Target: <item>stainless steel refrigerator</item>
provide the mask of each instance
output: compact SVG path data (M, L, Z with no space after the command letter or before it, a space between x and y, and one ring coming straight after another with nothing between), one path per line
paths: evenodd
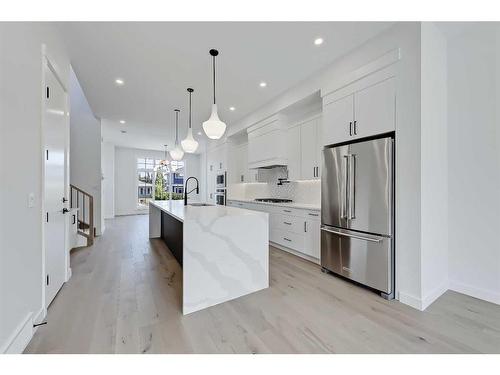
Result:
M329 147L323 149L323 167L321 185L321 264L324 271L329 271L355 281L376 290L385 298L394 298L394 140L392 136Z

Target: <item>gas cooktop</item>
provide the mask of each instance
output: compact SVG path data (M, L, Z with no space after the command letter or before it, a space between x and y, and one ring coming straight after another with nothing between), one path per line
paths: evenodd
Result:
M255 201L273 203L287 203L294 202L290 199L286 199L268 198L257 198L259 199L255 199Z

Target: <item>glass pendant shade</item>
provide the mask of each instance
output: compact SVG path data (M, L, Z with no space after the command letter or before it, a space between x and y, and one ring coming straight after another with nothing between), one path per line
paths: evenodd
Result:
M223 135L226 129L226 124L220 120L217 111L217 105L212 103L212 112L210 118L202 124L204 131L209 139L220 139Z
M173 160L178 161L182 160L183 156L184 156L184 152L180 146L178 145L177 144L173 150L170 150L170 155Z
M170 155L173 160L178 161L182 160L183 156L184 156L184 152L180 146L178 140L178 122L179 112L180 112L177 108L175 111L174 109L175 115L175 147L170 151Z
M191 127L190 129L189 127L187 135L185 139L181 141L181 143L183 150L187 153L195 153L198 147L198 142L194 139L192 131Z
M189 94L189 113L188 130L187 135L185 139L181 141L181 143L183 150L187 153L195 153L198 147L198 142L194 139L192 131L191 120L191 97L193 91L195 91L191 88L188 88L187 90Z
M220 120L217 112L216 97L216 57L219 53L216 49L211 49L208 53L212 56L213 64L213 99L212 110L210 118L202 124L203 129L208 138L213 139L220 139L223 135L226 129L226 124Z

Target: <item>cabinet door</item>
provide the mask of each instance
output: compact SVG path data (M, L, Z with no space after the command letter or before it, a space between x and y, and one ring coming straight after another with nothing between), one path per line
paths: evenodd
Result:
M317 171L318 164L317 159L318 154L317 150L318 146L317 141L317 123L316 118L300 125L301 157L301 179L316 179L319 177Z
M358 138L363 137L377 135L395 130L395 102L396 98L395 85L395 79L391 78L360 91L354 94L355 112L355 126L354 128L355 132L354 137Z
M328 104L324 105L323 110L322 133L322 142L321 146L329 145L339 143L351 139L350 132L350 125L354 120L354 95L349 95L345 97Z
M305 222L306 237L304 249L304 253L312 257L319 259L320 257L320 235L321 237L320 228L320 221L316 220L306 219Z
M288 178L291 180L299 180L301 177L301 165L300 161L301 157L301 126L297 126L292 128L288 129L287 133L287 140L286 144L287 148L287 155L288 163L287 167L288 171Z
M240 152L239 159L238 180L238 182L248 182L249 177L248 172L248 144L243 144L239 149L239 154Z

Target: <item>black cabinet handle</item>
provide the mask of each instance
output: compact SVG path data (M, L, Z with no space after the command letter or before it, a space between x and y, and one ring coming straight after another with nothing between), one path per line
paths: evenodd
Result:
M287 225L292 225L292 223L288 222L282 222Z
M68 212L70 211L66 208L63 208L62 211L63 215L64 214Z
M285 210L287 209L283 210L285 212L290 213L293 211L289 210Z
M357 135L357 121L354 121L354 135Z
M350 122L349 125L349 133L351 137L352 135L352 122Z
M308 213L308 215L317 217L318 216L320 215L318 214L316 214Z
M73 220L72 224L76 224L76 215L73 214L72 217L73 215Z
M283 239L290 242L293 241L285 237Z

